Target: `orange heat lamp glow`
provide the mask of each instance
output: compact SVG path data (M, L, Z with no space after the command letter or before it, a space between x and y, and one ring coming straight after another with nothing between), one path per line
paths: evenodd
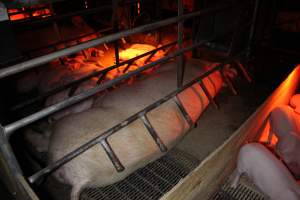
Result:
M267 117L270 112L277 106L282 105L288 105L291 97L295 92L298 87L298 84L300 80L300 65L298 65L294 70L288 77L273 93L268 99L266 103L265 104L267 105L263 113L263 117L262 115L260 119L259 117L255 120L259 121L261 119L267 119L265 128L261 131L258 141L264 143L267 141L269 134L270 125ZM277 142L278 139L274 135L271 140L271 145L274 146Z
M147 44L132 44L128 49L124 50L119 53L120 60L128 60L153 50L157 47ZM139 66L143 66L149 57L149 55L147 56L145 56L135 61L135 64ZM153 61L154 61L164 56L164 52L160 50L159 52L158 50L150 60Z
M8 9L9 16L11 21L14 21L26 19L30 18L32 16L33 17L40 17L45 18L51 16L52 14L50 10L51 9L45 8L41 8L43 9L36 10L31 13L31 16L30 14L29 12L26 12L25 8L21 8L23 9Z
M40 16L44 18L47 17L51 16L51 13L49 9L42 9L40 10L34 11L32 14L33 17L37 17Z

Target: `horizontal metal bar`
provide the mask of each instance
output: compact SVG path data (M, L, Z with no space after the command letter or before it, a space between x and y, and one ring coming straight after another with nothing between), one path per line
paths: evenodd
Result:
M98 38L100 37L98 36L100 33L107 32L112 30L112 27L108 27L100 30L91 32L80 36L75 37L65 40L53 43L49 45L47 45L33 49L30 49L26 51L23 52L26 54L32 54L33 52L37 52L46 49L57 49L56 46L60 45L74 41L78 41L76 40L89 36L93 35L97 35L97 39Z
M185 109L179 98L176 95L174 98L174 101L178 107L181 112L183 116L187 122L189 124L190 128L194 127L195 123L193 121L190 116Z
M116 77L116 78L102 84L75 96L69 98L63 101L43 109L35 113L17 121L7 125L4 128L6 136L8 137L16 130L38 120L60 110L83 100L116 84L142 72L155 66L166 62L170 59L175 57L183 53L191 50L206 43L206 42L211 41L216 38L213 37L213 39L207 40L197 43L185 48L183 48L164 57L141 67L136 70L127 73L122 76Z
M94 72L91 73L77 80L71 82L61 87L56 88L48 92L41 95L28 100L21 103L13 107L12 110L16 110L28 105L35 103L35 102L43 99L55 94L68 88L73 86L74 85L78 85L83 82L90 79L90 78L98 76L102 74L103 75L105 75L110 71L116 68L124 65L127 64L133 63L134 61L139 59L152 53L166 48L174 45L177 44L177 41L175 41L148 52L145 53L130 59L119 63L119 65L113 65L102 70L101 70ZM100 83L105 77L102 76L101 75L98 81ZM102 77L102 80L99 80L101 79Z
M125 168L120 161L118 157L117 157L115 153L108 142L107 139L104 139L100 141L100 143L103 148L111 161L118 172L122 172Z
M123 31L113 34L97 39L91 40L84 43L79 44L76 46L69 47L65 49L59 50L55 52L26 61L0 70L0 79L11 75L16 74L21 72L41 65L49 62L60 57L69 55L85 49L93 47L100 44L114 41L123 37L126 37L138 33L145 32L157 29L177 22L190 18L197 16L210 14L221 11L232 6L225 5L227 6L218 6L214 8L211 8L191 13L176 17L169 18L164 20L141 26L131 29Z
M70 17L78 15L85 15L97 13L97 12L102 11L111 10L113 6L109 5L105 5L105 6L81 10L59 15L56 15L41 19L31 20L23 20L13 21L12 25L30 25L44 23L56 21Z
M172 92L167 95L154 103L148 106L139 112L131 116L125 120L113 127L102 133L98 136L93 139L82 145L78 148L60 159L44 168L31 176L28 179L30 183L33 183L39 179L39 178L44 176L52 172L60 167L87 150L97 144L102 140L107 138L114 133L133 122L141 116L157 107L172 98L179 93L198 82L200 80L214 72L220 69L220 66L215 66L215 67L205 72L197 78L183 86Z
M167 150L167 148L161 139L156 132L154 128L151 124L151 123L146 115L146 113L145 113L141 115L140 118L142 121L144 125L152 137L154 141L159 148L161 152L166 152Z

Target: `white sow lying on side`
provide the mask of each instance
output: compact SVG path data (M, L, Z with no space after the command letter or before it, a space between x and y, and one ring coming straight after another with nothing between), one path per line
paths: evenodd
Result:
M138 81L132 85L127 85L107 94L96 101L96 108L91 109L84 112L68 116L62 119L55 124L50 141L49 153L50 163L54 162L86 142L152 103L175 89L176 82L176 65L169 64L146 77L140 77ZM108 185L123 179L131 173L163 155L144 126L141 120L136 120L135 122L117 132L108 138L109 143L125 168L122 172L118 173L100 144L93 147L60 168L54 173L57 178L63 182L72 185L71 199L74 200L79 198L80 191L86 187L95 187ZM172 99L161 105L147 114L148 118L165 145L170 149L184 136L188 129L188 124ZM199 85L197 84L182 92L179 96L185 108L195 122L209 102ZM213 97L217 94L222 85L221 77L219 72L215 72L208 77L204 79L204 83ZM185 80L189 80L201 74L204 70L199 65L195 66L188 64L185 76Z

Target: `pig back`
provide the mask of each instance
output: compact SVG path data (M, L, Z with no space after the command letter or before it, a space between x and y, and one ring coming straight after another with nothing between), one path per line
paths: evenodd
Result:
M162 69L150 76L138 78L137 83L123 86L98 98L93 109L88 110L81 113L70 115L56 122L51 138L49 150L49 163L54 162L86 142L102 133L108 129L124 120L131 115L139 111L160 98L161 98L176 88L176 68L173 66ZM139 119L110 136L106 139L125 168L125 170L118 173L99 143L93 147L58 169L54 174L60 180L73 186L73 191L78 194L82 187L106 186L124 178L137 169L158 158L163 155L140 119ZM147 114L150 122L165 145L169 149L173 147L184 135L187 131L190 128L172 98ZM193 120L196 121L202 111L209 102L198 84L194 84L193 88L189 88L180 93L179 97L185 107ZM210 76L210 80L204 80L213 97L217 92L222 84L219 73L216 72ZM202 73L201 68L194 68L185 74L189 78L194 77Z
M136 121L112 135L108 138L108 142L125 168L123 172L118 173L102 148L100 144L93 147L60 168L55 174L60 180L74 186L78 185L93 186L102 186L113 183L122 179L137 169L141 167L163 155L146 129L140 120ZM56 124L54 129L50 144L49 153L49 161L52 162L60 158L94 137L116 124L126 117L123 113L109 109L91 109L80 114L76 114L63 119ZM150 121L165 145L170 148L184 135L181 133L187 132L188 126L176 106L173 102L167 102L160 107L148 113L149 122Z

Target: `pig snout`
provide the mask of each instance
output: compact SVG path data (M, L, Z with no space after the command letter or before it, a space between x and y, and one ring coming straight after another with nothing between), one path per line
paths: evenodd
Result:
M291 174L283 164L268 150L262 145L258 143L251 143L243 146L240 150L237 160L237 167L233 181L232 185L236 186L239 178L241 174L245 174L253 181L256 186L273 200L300 200L300 188L297 183L293 178Z

